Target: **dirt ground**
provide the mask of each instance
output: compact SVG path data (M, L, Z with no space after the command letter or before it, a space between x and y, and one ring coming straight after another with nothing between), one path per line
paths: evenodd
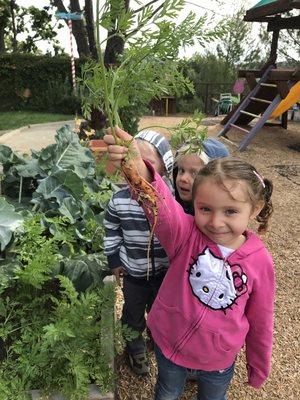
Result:
M279 127L264 127L244 152L237 152L236 145L241 141L243 134L233 128L228 135L231 142L224 141L230 150L231 154L254 164L262 175L273 180L274 186L273 200L274 212L268 233L264 237L264 242L273 256L275 262L277 286L274 344L271 375L261 390L256 390L246 385L246 371L243 351L238 358L234 376L228 396L228 400L300 400L300 369L299 334L300 330L299 315L299 300L300 258L299 198L300 172L300 122L290 123L287 131ZM130 370L126 363L124 355L119 355L116 362L118 378L117 387L117 400L153 400L153 390L156 378L156 370L154 354L150 352L151 373L149 377L137 377ZM157 125L168 126L173 126L181 121L182 117L144 117L141 122L141 127ZM222 128L218 123L220 119L210 117L207 121L209 136L216 137ZM191 400L196 393L196 384L188 381L182 400ZM119 300L117 306L119 316L121 311L121 290L118 294ZM160 133L166 133L162 128L156 128Z

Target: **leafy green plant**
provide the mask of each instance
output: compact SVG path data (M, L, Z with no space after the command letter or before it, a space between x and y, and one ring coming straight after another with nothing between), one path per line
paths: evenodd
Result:
M26 393L29 389L38 388L49 394L58 391L70 399L77 400L87 398L88 384L91 380L98 384L104 391L109 390L112 382L113 372L108 366L110 361L106 349L107 344L102 339L101 335L103 323L102 318L104 309L113 309L114 298L112 287L106 286L79 295L68 278L61 276L57 276L56 285L43 285L41 289L37 289L30 284L18 280L9 292L3 292L0 301L0 314L2 322L0 332L2 343L2 356L0 380L0 398L26 398Z
M193 116L185 119L179 124L173 128L169 128L172 133L170 140L171 147L176 151L183 145L186 144L187 146L185 153L186 154L190 153L196 150L198 151L203 149L203 141L205 140L207 133L207 129L202 123L204 116L203 114L196 111Z
M84 290L97 285L106 273L106 259L103 253L103 241L104 231L102 222L104 210L115 186L103 177L95 174L94 158L90 150L82 146L77 136L66 126L58 130L55 143L38 152L33 152L32 157L23 157L13 153L7 146L0 146L0 161L3 165L4 176L2 183L3 194L7 197L1 199L0 206L4 213L0 220L0 240L4 260L2 264L16 263L16 259L13 255L17 242L17 235L11 243L13 233L18 225L26 218L39 218L40 228L30 220L34 229L31 234L37 234L42 230L43 234L47 239L51 239L52 252L60 256L56 258L57 272L64 274L70 278L78 290ZM26 242L17 248L21 256L27 248ZM28 241L31 250L31 243L35 243L34 237ZM46 241L44 256L50 242ZM38 260L34 268L38 270ZM21 262L25 260L22 255Z
M1 259L0 257L0 399L28 399L28 389L43 389L46 393L61 392L66 398L76 400L87 398L88 382L96 382L104 392L112 384L113 374L111 370L108 348L113 346L113 339L109 344L106 333L113 314L114 292L112 285L103 286L103 277L107 274L106 259L103 253L103 213L114 186L101 175L96 175L93 157L89 149L81 145L78 138L66 125L58 131L55 143L38 152L33 152L31 157L20 156L6 146L0 146L0 161L3 167L0 227Z
M97 0L97 38L100 62L87 61L82 70L81 87L84 94L83 113L88 118L93 107L100 107L104 112L111 127L117 125L122 126L125 121L120 115L120 110L130 106L135 106L136 111L143 106L147 106L151 99L160 97L167 94L178 95L187 91L192 91L193 87L188 79L184 77L177 67L177 58L180 46L193 45L195 37L201 45L220 35L222 28L209 31L205 25L205 16L197 19L195 14L191 13L179 24L174 23L185 4L185 0L166 0L156 10L152 2L141 8L140 12L136 14L132 9L126 9L124 3L114 0L105 1L101 9L99 0ZM121 41L125 49L123 54L118 54L118 62L113 65L105 65L104 59L100 46L112 37L100 38L100 27L109 32L114 31L113 36Z

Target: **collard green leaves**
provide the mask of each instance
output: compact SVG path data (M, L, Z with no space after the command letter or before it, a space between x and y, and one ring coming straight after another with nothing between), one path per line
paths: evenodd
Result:
M73 282L78 290L85 290L100 282L103 276L103 272L106 268L106 259L103 255L103 237L102 214L112 192L112 184L101 176L95 176L94 158L90 150L80 144L78 136L74 134L69 126L65 125L57 131L56 142L39 151L34 151L31 157L23 157L13 152L6 146L0 146L0 156L5 170L2 185L6 200L0 198L0 233L1 249L4 259L3 264L8 265L17 260L21 270L16 277L25 279L28 284L32 283L36 287L40 287L46 279L51 279L58 273L62 274L66 273ZM41 265L38 255L43 251L43 246L48 249L48 240L53 253L57 253L51 262L50 269ZM24 258L25 245L21 239L30 235L29 243L32 248L38 247L37 255L30 254ZM17 204L23 211L18 213L11 204ZM15 231L22 223L25 217L26 222L21 231ZM5 282L9 282L8 276Z
M23 217L18 213L14 211L14 207L7 202L3 197L0 197L0 236L1 250L2 252L9 243L16 228L19 227L23 220Z

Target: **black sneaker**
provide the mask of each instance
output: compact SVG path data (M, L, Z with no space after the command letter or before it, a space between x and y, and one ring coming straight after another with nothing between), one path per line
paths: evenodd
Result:
M139 353L141 354L137 354L131 355L133 354L128 354L129 362L132 369L137 375L146 375L150 373L150 367L147 358L146 353Z

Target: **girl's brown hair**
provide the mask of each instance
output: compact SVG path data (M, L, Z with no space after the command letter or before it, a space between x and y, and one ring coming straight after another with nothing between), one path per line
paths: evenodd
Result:
M217 183L222 184L227 179L239 181L244 181L247 185L247 189L249 200L254 208L261 200L264 204L262 209L255 219L259 222L258 232L262 233L267 230L269 219L273 211L271 197L273 190L273 185L271 181L267 179L263 179L254 166L244 161L229 157L222 158L211 161L200 170L195 179L193 186L193 197L194 199L198 187L206 177L211 177L215 179Z

